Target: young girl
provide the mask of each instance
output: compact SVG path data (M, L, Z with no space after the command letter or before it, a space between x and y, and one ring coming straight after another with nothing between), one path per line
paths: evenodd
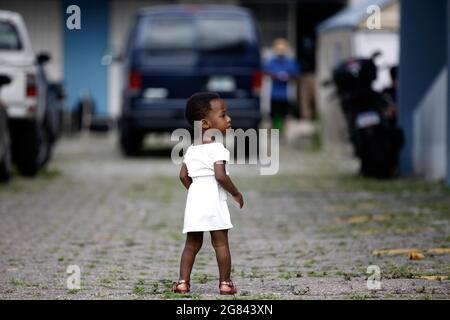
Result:
M190 289L190 276L196 255L202 246L204 231L210 231L212 243L214 248L219 269L219 294L234 295L237 291L230 277L231 269L231 259L228 241L228 231L232 226L227 205L227 190L242 209L244 203L242 195L234 185L229 177L224 163L229 161L229 152L220 142L216 142L206 136L204 132L210 129L218 129L223 135L231 125L231 119L227 113L227 108L223 100L216 93L197 93L189 98L186 105L186 117L190 125L194 127L194 121L201 121L202 143L197 145L192 145L187 149L180 172L180 180L188 190L187 200L184 217L183 233L187 234L185 246L181 258L179 279L173 286L173 291L179 293L187 293Z

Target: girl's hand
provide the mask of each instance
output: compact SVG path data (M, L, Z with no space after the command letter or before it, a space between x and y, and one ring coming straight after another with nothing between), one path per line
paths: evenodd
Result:
M239 207L241 210L244 204L244 202L242 194L239 192L238 194L234 195L233 194L233 198L239 205Z

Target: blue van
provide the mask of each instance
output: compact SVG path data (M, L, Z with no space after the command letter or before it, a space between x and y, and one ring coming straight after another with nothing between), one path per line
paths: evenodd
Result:
M247 9L234 6L200 5L168 5L153 7L139 11L128 38L125 54L123 58L125 83L123 90L122 110L119 122L120 144L123 151L127 156L139 153L145 134L151 132L169 132L179 128L188 128L184 113L185 103L188 97L198 91L211 91L219 93L227 103L233 124L233 128L258 128L261 117L259 94L262 80L259 33L255 20Z

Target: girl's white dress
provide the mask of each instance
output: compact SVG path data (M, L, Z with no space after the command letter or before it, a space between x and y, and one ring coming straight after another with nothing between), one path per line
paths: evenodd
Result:
M233 227L231 223L230 215L227 204L227 192L220 186L215 178L214 163L218 161L224 161L229 162L230 154L223 144L218 142L198 145L191 145L187 150L183 160L187 167L188 174L192 179L192 183L189 188L184 216L184 222L183 233L220 230L229 229ZM227 170L226 174L229 174Z

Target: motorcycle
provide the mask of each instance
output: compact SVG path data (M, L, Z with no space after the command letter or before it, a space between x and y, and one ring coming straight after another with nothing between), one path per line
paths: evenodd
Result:
M339 64L333 71L333 80L324 84L328 85L334 83L344 116L346 120L350 139L354 148L355 156L361 160L360 172L363 176L378 178L391 178L397 175L398 168L399 154L404 144L404 135L402 129L397 128L395 107L390 102L386 100L384 95L372 89L372 85L377 77L377 67L374 60L381 53L376 53L369 58L350 58Z

